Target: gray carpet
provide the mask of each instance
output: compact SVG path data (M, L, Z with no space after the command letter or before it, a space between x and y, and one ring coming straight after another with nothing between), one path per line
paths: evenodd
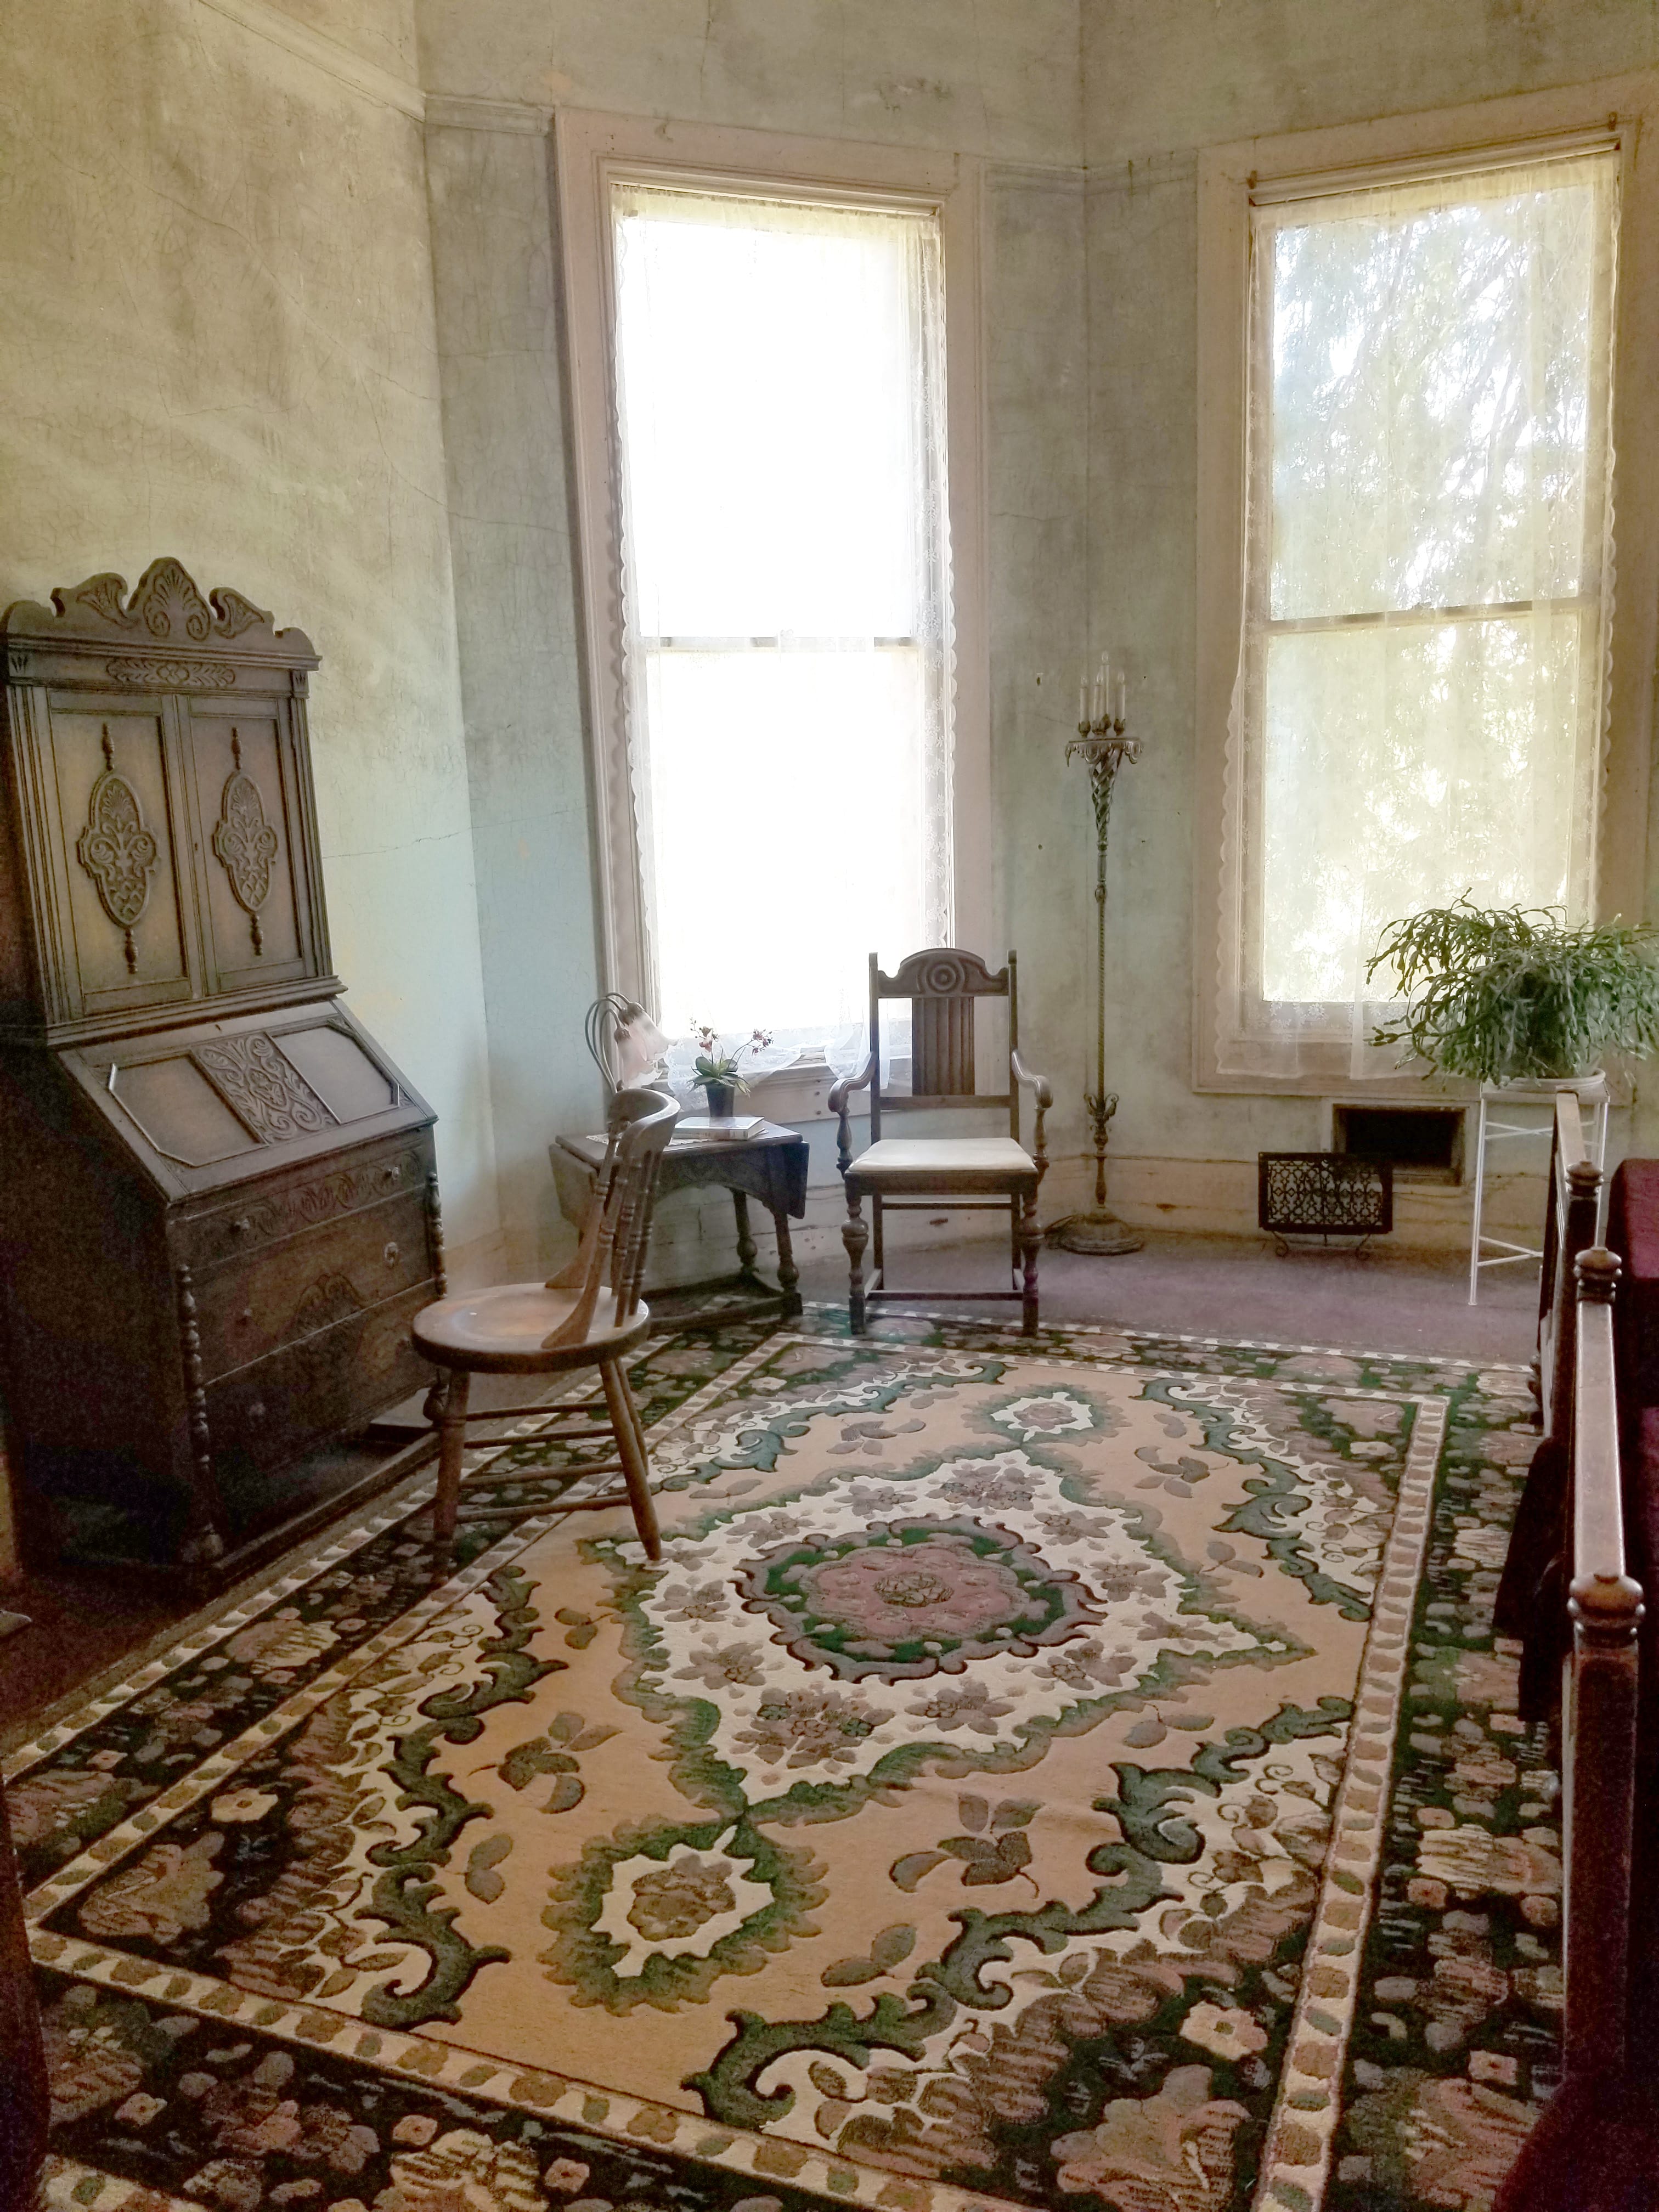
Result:
M1378 1243L1365 1255L1311 1247L1280 1259L1266 1237L1225 1237L1148 1230L1142 1252L1099 1260L1045 1247L1040 1263L1041 1305L1045 1320L1113 1322L1217 1338L1315 1345L1487 1362L1526 1363L1533 1356L1539 1283L1535 1264L1491 1271L1482 1278L1480 1304L1468 1305L1467 1254L1438 1255ZM907 1287L994 1287L998 1247L981 1240L900 1254L893 1279ZM838 1257L815 1261L802 1269L803 1295L837 1301L846 1296L846 1261Z

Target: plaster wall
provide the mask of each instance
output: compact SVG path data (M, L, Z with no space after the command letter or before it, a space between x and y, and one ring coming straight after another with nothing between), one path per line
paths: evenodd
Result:
M458 611L502 1205L516 1265L547 1259L568 1239L548 1167L547 1142L560 1129L592 1127L599 1101L580 1043L581 1014L598 987L577 577L565 419L556 233L544 131L547 111L566 106L962 151L986 157L984 267L994 780L999 816L1018 833L996 841L996 945L1020 947L1026 1034L1065 1034L1083 971L1078 933L1050 929L1033 959L1047 860L1029 841L1060 836L1077 797L1053 776L1023 797L1032 747L1060 750L1066 728L1064 672L1083 652L1085 411L1082 121L1076 0L929 0L896 9L884 0L638 0L626 9L573 0L421 0L419 20ZM660 1261L696 1272L696 1210L690 1200L666 1206L654 1244ZM838 1196L830 1125L811 1124L814 1217ZM861 966L866 947L848 915L848 958Z
M1127 1211L1143 1219L1183 1220L1196 1200L1205 1224L1254 1218L1253 1175L1243 1167L1259 1149L1317 1146L1322 1140L1318 1100L1198 1095L1190 1089L1193 872L1215 869L1217 857L1192 845L1195 682L1198 152L1210 143L1459 104L1577 82L1659 63L1659 5L1643 0L1083 0L1090 330L1088 530L1091 607L1097 637L1129 648L1146 755L1124 778L1113 822L1113 928L1121 953L1109 1011L1121 1104L1112 1139ZM1467 1235L1467 1193L1426 1194L1414 1231L1425 1240ZM1536 1188L1524 1176L1500 1194L1500 1211L1514 1220L1537 1217ZM1635 1140L1650 1148L1659 1133L1638 1103ZM1630 1137L1615 1115L1615 1156Z
M1010 161L1078 163L1083 158L1079 0L416 0L422 81L429 94L465 96L949 149Z
M0 261L7 273L0 332L0 604L112 568L133 580L156 555L176 553L204 587L228 582L309 633L323 657L310 696L313 753L333 951L354 1008L439 1111L439 1156L453 1251L487 1257L499 1224L465 751L462 741L422 136L411 116L348 86L261 32L281 17L249 0L10 0L0 93ZM292 0L291 15L394 76L413 72L411 0Z

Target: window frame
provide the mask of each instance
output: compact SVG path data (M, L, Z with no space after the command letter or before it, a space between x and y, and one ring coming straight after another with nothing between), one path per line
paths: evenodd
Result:
M1659 139L1643 125L1659 114L1659 74L1643 72L1577 87L1202 149L1198 173L1196 715L1192 1088L1197 1092L1326 1097L1352 1089L1349 1045L1304 1042L1303 1073L1253 1076L1222 1072L1217 1062L1227 842L1237 834L1243 795L1229 788L1229 723L1243 615L1250 208L1255 189L1275 199L1344 184L1382 183L1594 143L1616 145L1620 159L1620 214L1615 291L1611 673L1595 802L1592 915L1638 917L1644 908L1656 648L1659 641L1659 383L1644 368L1659 346ZM1423 1096L1431 1079L1406 1073L1365 1084L1366 1097Z
M573 480L580 567L601 987L649 1002L650 980L641 870L630 776L621 588L619 428L616 410L611 186L613 179L690 187L785 191L793 198L928 210L939 216L944 273L951 681L952 942L988 952L994 917L990 909L990 684L985 548L986 509L981 261L984 164L974 157L788 137L752 130L562 110L554 116L553 162L563 262ZM848 915L848 957L861 963L867 951Z

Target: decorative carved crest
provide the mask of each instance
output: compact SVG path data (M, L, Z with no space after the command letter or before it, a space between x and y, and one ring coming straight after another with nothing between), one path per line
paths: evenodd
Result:
M101 906L111 921L123 931L125 957L129 974L136 973L137 958L132 931L146 908L150 888L149 877L160 857L157 840L143 823L138 795L114 768L112 742L106 723L102 729L101 744L105 767L91 789L88 821L77 838L76 850L79 862L95 884Z
M105 671L112 683L125 686L181 690L197 689L220 690L234 688L237 680L235 668L228 663L205 661L129 657L109 659Z
M271 623L270 612L260 609L240 592L229 587L220 586L213 589L209 595L219 629L226 638L235 638L252 628Z
M197 1066L262 1143L281 1142L337 1126L336 1118L268 1036L257 1032L198 1046L190 1055Z
M337 1272L324 1275L307 1289L294 1310L292 1330L295 1336L307 1335L354 1317L368 1310L365 1303L345 1274Z
M270 615L239 591L221 586L204 596L181 562L171 556L151 562L130 595L124 577L112 572L100 574L75 586L57 588L52 594L53 612L29 602L18 602L7 610L2 624L9 638L57 646L79 640L127 645L149 642L177 649L236 647L240 653L314 666L317 658L306 635L296 629L276 632ZM188 660L149 664L154 673L130 679L171 685L179 681L171 672L181 668L191 671L183 684L205 681L197 672L204 664Z
M210 636L213 615L191 578L178 561L168 556L151 564L143 574L130 601L124 605L125 580L112 573L104 573L65 593L54 592L54 604L64 615L83 607L125 631L142 628L157 641L202 644Z
M234 770L223 787L221 817L212 834L212 849L225 869L236 902L249 915L252 947L257 957L264 950L259 910L270 894L271 866L279 850L278 835L266 818L261 793L243 769L239 732L233 727L232 746Z
M976 955L957 948L930 948L908 956L892 975L878 976L879 995L922 998L986 994L1006 995L1009 985L1006 969L994 974Z

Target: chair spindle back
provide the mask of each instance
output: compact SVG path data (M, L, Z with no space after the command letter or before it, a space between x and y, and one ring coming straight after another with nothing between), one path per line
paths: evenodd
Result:
M545 1341L550 1346L578 1341L586 1336L603 1287L608 1284L615 1306L611 1325L620 1327L639 1309L658 1173L679 1113L678 1103L667 1094L649 1090L626 1090L617 1092L611 1104L609 1142L599 1174L580 1251L574 1264L550 1281L550 1286L578 1289L577 1302L568 1319Z

